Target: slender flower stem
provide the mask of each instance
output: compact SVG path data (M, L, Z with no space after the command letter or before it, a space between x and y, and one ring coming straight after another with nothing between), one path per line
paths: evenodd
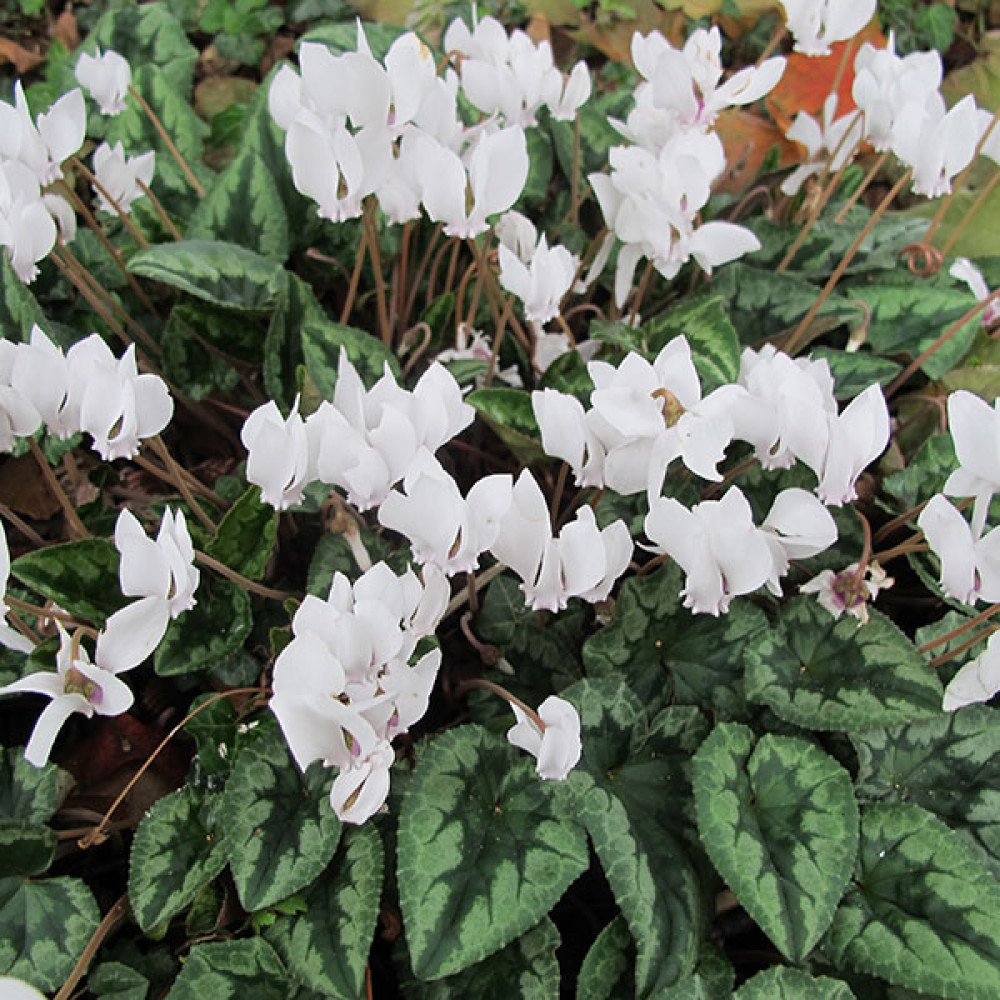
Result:
M891 150L885 150L875 161L861 182L842 207L833 221L838 224L842 223L850 209L858 202L884 165L890 154Z
M409 319L415 304L420 285L432 258L437 244L442 235L442 224L437 224L434 229L423 254L412 282L408 282L409 288L409 293L405 301L404 314L404 328Z
M941 249L942 256L947 257L968 226L979 214L986 200L1000 181L1000 169L998 169L984 186L972 204L958 223Z
M972 158L969 163L957 176L953 181L951 187L951 192L943 199L926 231L922 242L929 245L947 214L956 194L962 188L982 149L1000 121L1000 108L998 108L978 143Z
M52 544L45 539L5 504L0 503L0 516L7 520L37 547L42 548Z
M229 506L218 494L178 465L183 477L192 491L204 497L223 510ZM151 461L139 452L132 460L146 471L165 482L175 485L174 477L170 472Z
M36 646L40 645L43 640L36 632L13 611L8 609L4 616L9 623L21 634ZM5 601L9 604L12 603L8 594Z
M340 324L347 324L354 306L359 287L362 270L367 248L367 239L363 229L358 251L350 280L346 297L341 311Z
M954 649L941 654L930 661L930 666L937 667L944 663L949 661L960 655L977 644L989 638L990 635L997 631L998 626L994 625L981 631Z
M891 398L928 359L965 325L987 309L990 305L1000 297L1000 287L985 299L977 304L945 330L939 337L901 372L894 379L885 390L886 397Z
M208 532L214 535L217 529L215 524L197 501L178 464L159 435L156 435L148 439L151 446L161 458L172 479L190 508Z
M408 221L403 224L402 230L400 254L398 261L398 287L394 288L397 298L398 305L396 313L396 338L401 339L405 331L407 322L406 307L408 302L407 293L407 285L409 261L409 249L412 230L412 223Z
M920 646L918 651L925 653L949 642L986 621L1000 610L1000 603L997 603L941 636Z
M84 219L86 225L97 237L109 254L144 307L154 316L159 317L158 311L139 284L134 275L129 272L120 252L107 236L86 204L66 181L62 180L58 185L64 190L74 206Z
M891 548L875 553L871 560L883 564L900 556L929 550L929 545L921 540L923 535L917 535Z
M475 591L479 591L506 569L505 565L498 563L479 573L475 577ZM443 617L447 617L463 607L469 601L469 593L467 588L462 588L452 599L448 605Z
M136 183L149 200L151 205L174 240L178 242L182 241L183 237L163 207L161 203L150 187L140 179L136 177Z
M633 300L629 316L629 325L634 326L639 318L639 311L652 277L653 269L653 264L652 260L648 260L645 267L635 294Z
M149 245L148 241L134 223L129 215L98 179L95 174L86 167L75 155L69 161L94 187L112 207L141 249L146 249Z
M573 163L571 181L570 221L574 226L578 225L580 204L579 195L579 175L581 163L581 125L579 109L573 123L574 132Z
M102 944L127 918L130 905L127 891L114 903L97 927L63 985L55 995L54 1000L69 1000L79 982L85 974L91 962Z
M860 139L851 154L845 158L826 187L822 189L801 229L776 269L780 273L786 270L805 241L821 214L823 209L838 186L847 168L860 145ZM831 155L828 167L836 157L841 145L850 134L852 130L848 129ZM819 178L821 182L826 173Z
M825 286L782 349L787 353L792 355L803 336L820 309L834 289L866 238L871 234L879 220L903 187L909 180L913 169L908 169L896 182L873 213L864 227L847 250Z
M498 363L501 344L506 329L513 314L514 300L513 295L508 293L505 299L503 309L494 335L488 367L484 382L484 387L489 387L495 375Z
M248 591L262 597L278 601L284 601L298 596L290 592L273 589L249 579L200 550L195 550L195 560L213 571L239 585Z
M47 608L20 600L9 593L4 596L3 601L11 608L38 618L49 618L69 623L78 624L78 618L71 614L54 608Z
M265 694L267 690L258 686L233 689L215 694L207 698L175 725L153 751L111 804L97 825L89 830L78 842L78 847L84 850L107 839L104 829L117 809L165 747L182 729L191 720L211 705L225 698L248 694Z
M206 192L177 148L164 126L146 100L133 85L129 85L129 93L135 98L157 132L172 156L199 197L204 197Z
M550 520L555 524L559 508L565 488L569 467L566 462L561 462L559 471L550 507Z
M387 307L385 283L382 268L378 228L376 214L377 210L374 198L367 198L363 207L363 225L375 279L376 299L380 334L383 344L391 347L392 339L392 331Z
M914 506L895 517L880 527L873 537L873 543L878 544L899 527L904 525L915 517L919 515L929 502L928 500Z
M501 686L483 678L473 678L463 681L459 686L459 691L463 692L471 688L480 688L494 693L510 704L516 706L529 717L542 733L547 727L536 711L529 706L523 701Z
M33 436L28 435L26 439L30 449L51 491L58 501L66 517L70 530L70 534L80 538L88 538L91 534L79 517L73 505L59 483L50 465Z
M856 38L852 37L845 42L843 51L840 59L831 90L832 93L837 93L853 52Z
M872 535L870 523L865 515L855 506L854 511L861 522L863 531L863 543L862 554L858 561L858 567L854 574L854 578L857 583L861 582L865 575L869 564L872 560Z
M100 295L95 292L89 283L89 274L85 277L83 272L79 271L68 259L62 256L59 249L54 247L50 255L65 276L125 346L131 345L133 340L114 316Z
M775 52L787 35L787 28L784 23L780 23L772 35L756 64L758 67Z

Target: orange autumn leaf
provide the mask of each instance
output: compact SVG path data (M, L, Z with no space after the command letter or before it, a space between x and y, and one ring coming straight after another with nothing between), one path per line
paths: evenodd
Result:
M732 108L721 112L716 121L715 130L722 140L726 156L727 172L714 187L716 191L736 193L748 190L762 171L766 163L770 170L791 166L801 160L801 147L785 139L784 134L772 121L746 110Z
M887 43L876 17L852 39L834 44L830 55L812 57L793 52L788 57L784 74L778 85L766 98L766 105L772 117L783 131L789 128L799 110L815 116L821 111L824 102L831 91L847 50L846 61L838 88L838 116L856 108L851 93L854 78L853 67L854 57L864 42L869 42L877 47L885 47Z
M44 56L31 52L9 39L0 37L0 62L10 62L18 75L24 74L37 66L44 61Z

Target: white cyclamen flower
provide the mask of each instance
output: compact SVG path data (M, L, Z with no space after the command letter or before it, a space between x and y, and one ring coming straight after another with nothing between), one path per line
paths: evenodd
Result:
M981 271L968 258L960 257L955 260L948 272L950 276L965 283L978 301L983 302L992 294ZM1000 319L1000 304L995 299L982 313L982 326L991 327Z
M875 599L880 591L891 587L894 581L877 562L872 562L860 573L858 563L853 563L838 573L828 568L799 587L801 594L815 594L821 606L837 619L845 612L859 619L859 627L869 620L868 604Z
M298 396L287 419L283 418L274 400L259 407L250 414L241 431L241 439L248 452L246 475L248 481L260 487L262 500L280 511L301 502L305 488L314 479L306 426L298 411Z
M30 397L13 382L13 374L21 346L5 339L0 339L0 451L7 452L12 451L17 438L33 434L39 427L41 420L40 414Z
M99 105L101 114L115 116L126 109L126 99L131 83L131 69L127 60L116 51L108 50L101 54L99 48L95 57L83 52L78 60L75 69L75 76L77 81Z
M37 264L53 249L57 235L57 226L45 204L37 178L30 168L16 160L3 161L0 157L0 246L6 246L11 265L20 280L26 283L32 282L38 274ZM0 130L4 126L0 119Z
M870 20L876 11L877 0L780 0L786 12L786 26L795 39L794 50L810 56L820 56L829 54L831 44L854 37Z
M917 522L931 549L939 558L941 565L941 587L947 596L971 605L980 600L991 602L1000 601L1000 528L995 528L984 536L970 527L960 512L941 495L935 495L920 514Z
M580 260L564 246L558 245L549 248L544 233L531 254L529 263L524 262L506 246L501 244L498 251L500 271L499 280L503 288L517 296L522 302L526 319L534 324L543 325L558 315L560 302L571 288Z
M10 376L12 385L29 399L40 415L48 432L64 440L79 431L79 399L70 395L70 368L68 359L38 326L33 325L28 343L17 345Z
M990 637L986 649L970 662L964 665L952 679L945 689L942 709L947 712L952 712L967 705L990 701L1000 690L1000 634L994 632Z
M34 646L32 642L6 622L6 615L9 609L3 599L5 594L10 571L10 556L5 533L2 523L0 523L0 645L19 652L30 653Z
M949 428L954 444L959 466L946 481L943 491L946 495L962 497L971 496L975 498L972 522L972 532L977 539L984 529L991 499L1000 488L1000 398L991 407L985 400L967 390L959 390L949 396L947 407Z
M507 732L507 739L513 745L528 752L537 759L536 771L541 778L548 780L564 780L579 760L582 752L579 715L572 704L556 696L549 696L539 706L537 714L543 724L542 728L516 704L510 704L518 722Z
M148 187L151 182L155 166L155 152L151 151L132 157L126 157L120 141L111 146L103 142L93 153L93 170L101 187L95 187L99 210L111 214L117 211L105 195L109 194L121 211L128 212L134 200L143 197L145 193L140 183Z
M38 115L36 121L32 120L21 82L15 82L15 102L13 106L0 101L0 161L5 159L19 161L30 170L40 185L45 186L62 178L61 163L80 149L86 133L86 108L82 92L77 88L60 97L47 112Z

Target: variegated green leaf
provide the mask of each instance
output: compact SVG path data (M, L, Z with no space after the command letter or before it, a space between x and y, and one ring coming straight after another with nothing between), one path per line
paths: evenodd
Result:
M743 985L736 993L733 1000L855 1000L855 995L845 983L828 977L815 978L804 971L787 967L776 967L758 974Z
M951 1000L993 1000L1000 995L1000 944L997 939L996 918L1000 910L1000 888L989 870L945 824L930 813L914 804L869 804L862 809L860 853L852 888L843 900L824 943L824 952L837 964L882 977L892 983Z
M887 617L872 609L869 621L860 627L850 615L835 619L813 599L803 596L790 601L780 612L777 626L747 648L745 682L748 699L767 705L782 718L801 726L823 730L857 730L903 723L938 714L943 694L941 683L911 642Z
M539 921L588 865L585 833L575 817L567 788L560 783L539 780L532 759L478 726L466 725L437 736L421 755L402 804L398 837L398 877L400 901L414 973L421 979L431 980L454 974L496 952Z
M850 776L836 761L811 744L797 738L767 735L756 741L752 730L740 724L719 724L693 757L693 777L699 832L709 857L749 914L786 957L797 963L805 958L828 927L853 870L858 841L858 812Z

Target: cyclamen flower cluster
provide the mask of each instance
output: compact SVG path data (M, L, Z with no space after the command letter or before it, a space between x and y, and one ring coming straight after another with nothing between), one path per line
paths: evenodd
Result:
M44 423L49 432L63 439L82 431L91 435L94 447L106 461L136 456L142 439L157 435L170 421L174 407L165 383L156 375L138 372L133 344L119 360L97 333L73 345L65 354L35 325L27 344L0 340L0 450L10 451L16 438L31 435Z
M388 793L390 768L395 759L390 740L412 727L425 713L441 660L441 650L431 650L412 665L408 664L420 639L433 634L447 607L449 588L442 573L427 568L422 583L411 570L400 576L379 562L351 584L343 574L335 573L327 600L308 594L292 620L293 638L275 662L271 708L278 720L297 765L304 771L315 759L340 769L331 789L331 806L341 821L361 824L382 807Z
M642 79L635 93L635 107L625 122L611 122L633 145L614 147L610 152L611 175L591 174L589 178L608 226L624 245L619 251L614 296L619 307L627 298L638 262L646 257L665 278L673 278L692 255L706 271L760 248L759 240L744 227L718 220L698 225L696 219L708 200L713 183L724 173L726 163L722 142L712 128L719 110L751 103L766 95L779 81L786 61L778 56L738 72L722 85L721 37L717 28L695 30L680 51L658 32L632 36L632 58Z
M83 96L79 89L74 89L57 100L48 111L32 118L22 86L19 80L15 85L13 105L0 101L0 246L5 246L14 271L23 282L32 282L38 273L38 263L50 253L58 237L67 243L75 237L75 213L62 195L44 192L44 188L63 177L61 163L80 149L85 136L86 114Z
M25 760L39 768L47 761L58 732L71 714L116 716L128 710L134 701L130 687L119 677L145 661L161 642L170 619L193 607L200 573L193 567L193 547L181 512L165 511L156 542L148 538L134 516L123 510L116 527L115 543L121 555L119 574L123 594L141 598L111 615L96 637L92 655L83 644L83 630L77 628L71 635L58 620L56 624L60 640L55 673L47 671L33 673L0 688L0 695L27 692L45 695L52 699L39 716L25 751ZM0 529L2 581L5 590L10 563L5 537ZM23 650L24 646L10 643L5 624L0 641Z
M305 42L299 49L300 74L285 66L275 77L268 97L272 117L286 133L285 149L297 189L318 203L320 216L336 222L360 215L364 198L373 194L390 221L400 223L419 217L421 208L451 236L474 237L488 229L487 217L508 210L522 191L530 165L522 126L533 123L533 112L546 101L563 116L589 96L589 77L581 63L565 89L547 46L536 48L522 32L509 39L500 24L485 17L471 34L452 25L445 43L466 52L461 81L473 105L491 108L491 118L471 128L464 125L456 112L460 78L452 68L439 78L432 54L413 32L396 39L382 65L373 57L359 22L357 50L335 56L323 45Z
M472 422L474 410L462 400L460 387L441 364L432 365L420 378L412 392L401 388L388 368L371 390L366 390L359 375L342 348L333 400L324 402L305 421L298 412L298 400L286 420L273 401L256 409L245 422L241 437L248 450L247 480L261 487L263 500L280 510L300 503L306 486L317 480L346 490L350 504L363 511L382 503L392 486L403 479L421 448L433 453Z

